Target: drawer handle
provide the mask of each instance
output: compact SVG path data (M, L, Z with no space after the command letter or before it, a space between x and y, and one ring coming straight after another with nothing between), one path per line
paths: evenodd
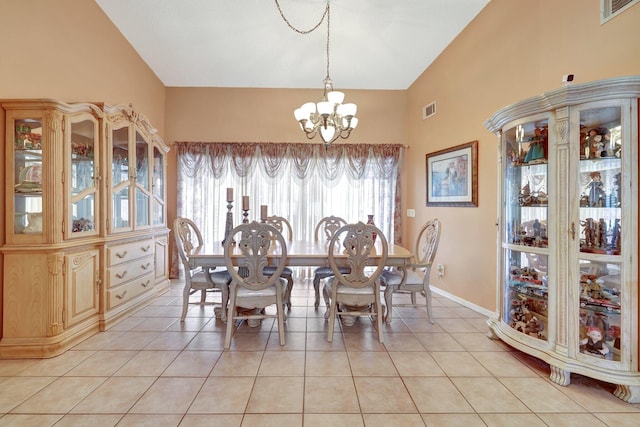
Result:
M147 282L141 283L141 286L145 288L149 286L150 282L150 280L145 281Z
M125 257L127 255L127 251L125 250L124 252L120 253L116 252L116 256L121 259Z
M144 271L145 270L149 268L151 264L149 263L145 263L147 264L141 265L141 267Z
M141 247L141 250L144 252L146 252L150 250L151 246L149 245L148 245L144 247Z
M127 274L127 270L126 270L121 273L116 273L116 277L119 279L120 279L124 278Z
M125 296L127 292L125 289L121 295L117 295L116 293L116 298L119 299L123 299Z

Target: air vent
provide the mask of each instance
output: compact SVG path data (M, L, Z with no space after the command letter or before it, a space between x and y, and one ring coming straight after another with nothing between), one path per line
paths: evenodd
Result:
M423 107L423 120L428 118L436 114L436 103L435 101Z
M640 0L601 0L601 24L603 24L632 6L640 2Z

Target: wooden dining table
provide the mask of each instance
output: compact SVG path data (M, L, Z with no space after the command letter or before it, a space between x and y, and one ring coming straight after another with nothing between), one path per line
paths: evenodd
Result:
M286 265L290 267L314 267L329 266L328 258L329 248L329 243L325 241L287 241ZM193 267L213 268L220 267L225 267L224 250L223 244L219 241L206 243L193 249L189 255L189 264ZM385 265L392 267L401 267L409 263L413 255L411 251L399 245L392 244L388 246L388 253ZM342 247L334 247L334 256L339 266L343 259L346 264L347 257ZM282 249L277 245L272 245L267 257L276 260L282 257ZM243 257L235 245L232 258L237 266ZM378 241L370 256L375 259L381 252L381 245ZM221 309L220 316L222 320L226 322L226 313ZM223 291L223 300L226 295Z

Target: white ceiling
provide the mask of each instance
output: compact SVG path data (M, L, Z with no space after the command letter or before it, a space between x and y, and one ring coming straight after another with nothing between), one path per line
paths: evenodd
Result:
M305 36L290 29L281 17L274 0L95 0L138 53L167 87L253 87L276 88L320 88L326 74L326 20L318 29ZM336 88L404 90L408 88L490 0L331 0L330 74ZM324 11L326 0L279 0L282 11L291 24L306 31L317 24Z

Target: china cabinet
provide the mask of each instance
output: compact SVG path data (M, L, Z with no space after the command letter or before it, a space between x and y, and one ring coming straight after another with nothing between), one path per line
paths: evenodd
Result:
M165 223L165 156L168 149L144 116L135 112L132 107L114 107L93 103L66 103L53 100L0 100L0 135L3 147L1 215L3 227L0 236L1 269L0 280L0 357L49 357L57 354L143 305L168 286L167 257L168 230ZM114 143L106 129L126 129L126 136ZM115 262L110 255L123 247L128 253ZM121 151L119 144L125 145L122 158L115 158ZM138 218L134 223L125 224L123 219ZM118 273L111 271L117 265L124 269ZM110 274L121 274L121 278L114 280Z
M486 127L497 134L499 143L499 223L498 243L497 312L488 320L493 336L550 364L552 381L567 386L572 372L616 384L615 395L628 402L640 402L640 384L638 314L638 123L640 88L640 75L579 84L571 84L503 108L486 121Z

